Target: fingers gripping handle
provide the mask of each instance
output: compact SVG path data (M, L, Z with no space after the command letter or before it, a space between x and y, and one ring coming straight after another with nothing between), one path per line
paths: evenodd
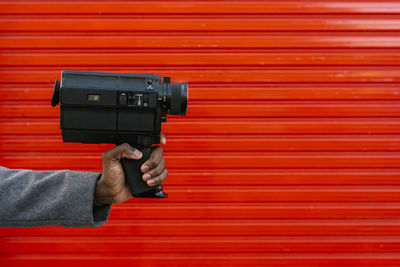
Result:
M166 198L168 195L163 192L162 185L148 186L146 182L144 182L142 178L143 174L141 171L141 167L144 162L150 157L151 152L151 148L146 148L141 151L143 155L140 160L135 160L123 158L121 161L126 181L129 187L131 192L134 197L143 198Z

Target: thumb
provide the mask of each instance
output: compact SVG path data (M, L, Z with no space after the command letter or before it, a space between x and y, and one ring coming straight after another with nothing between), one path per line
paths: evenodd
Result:
M129 144L125 143L104 152L103 155L103 162L106 161L120 161L121 158L126 158L131 159L138 160L142 158L142 152L132 147Z

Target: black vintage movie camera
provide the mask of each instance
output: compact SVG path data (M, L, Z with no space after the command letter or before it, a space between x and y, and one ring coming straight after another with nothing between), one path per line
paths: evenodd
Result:
M168 197L163 191L161 185L153 186L148 186L142 179L141 165L148 159L151 153L150 145L158 144L160 139L161 123L166 121L166 114L186 116L188 96L188 86L186 82L176 83L171 83L169 77L164 77L152 74L130 74L108 73L76 71L62 71L61 83L56 79L54 93L51 103L53 107L60 103L60 126L64 142L97 143L112 143L117 145L127 143L143 152L143 156L141 160L122 159L121 161L126 179L132 193L136 197L163 198Z

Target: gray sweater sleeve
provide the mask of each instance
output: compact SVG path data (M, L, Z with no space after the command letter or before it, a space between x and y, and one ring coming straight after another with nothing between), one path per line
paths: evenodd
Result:
M96 227L105 223L108 219L111 207L111 205L106 205L94 208L93 203L94 192L99 173L81 172L67 170L55 171L42 171L20 170L8 169L0 166L0 227L26 227L39 226Z

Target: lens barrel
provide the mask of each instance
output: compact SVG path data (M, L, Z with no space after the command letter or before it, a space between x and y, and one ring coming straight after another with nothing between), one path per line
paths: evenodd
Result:
M186 114L187 109L188 93L188 87L187 83L181 82L183 83L172 83L170 84L171 90L171 115L180 115L185 116Z
M187 83L183 82L178 82L174 83L165 83L163 86L165 90L163 90L164 96L162 97L163 101L163 112L164 114L185 116L187 111L188 93L188 87Z

